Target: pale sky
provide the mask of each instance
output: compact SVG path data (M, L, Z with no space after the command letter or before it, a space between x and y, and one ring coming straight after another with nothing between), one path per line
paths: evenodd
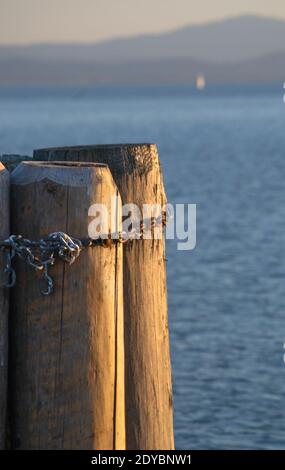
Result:
M114 37L128 36L143 33L157 33L195 23L206 22L215 19L248 13L256 13L261 15L285 18L285 0L0 0L0 44L19 44L43 42L94 42Z

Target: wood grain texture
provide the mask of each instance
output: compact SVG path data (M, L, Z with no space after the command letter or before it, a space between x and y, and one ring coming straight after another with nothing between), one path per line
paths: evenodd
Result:
M17 283L14 289L11 310L11 336L12 444L14 449L106 449L125 448L125 423L123 419L119 423L116 410L124 407L124 391L117 394L117 383L123 383L123 377L117 377L122 371L116 362L124 361L123 350L118 350L118 330L123 336L122 276L122 250L114 244L107 248L98 246L83 251L72 267L58 261L50 272L55 282L55 292L49 297L43 297L39 291L39 276L22 262L17 263ZM34 240L55 231L63 231L74 237L84 238L88 237L88 225L91 221L88 215L89 207L96 202L106 204L110 215L110 198L118 193L109 169L104 165L82 166L71 164L51 165L43 163L40 169L38 165L25 163L18 166L11 176L12 190L12 231Z
M5 434L6 426L7 398L7 381L8 359L8 321L9 299L8 291L2 287L4 280L3 276L4 262L4 256L2 252L0 252L0 450L5 449L6 432ZM8 172L0 162L0 239L1 241L5 239L9 236L9 182L10 178Z
M124 306L125 326L126 412L127 449L174 449L172 383L169 344L166 276L164 240L145 240L133 242L124 246ZM99 162L108 164L121 195L123 204L130 203L136 204L142 209L143 204L166 204L166 199L157 148L152 144L117 145L70 147L38 150L34 152L34 160L63 160Z
M3 154L5 155L0 155L0 161L6 168L9 172L12 172L18 165L20 163L24 161L28 161L32 159L32 157L19 155L17 154L13 155L11 154Z

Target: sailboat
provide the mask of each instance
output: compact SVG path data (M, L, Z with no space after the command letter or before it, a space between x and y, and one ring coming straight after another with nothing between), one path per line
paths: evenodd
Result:
M198 76L197 74L196 81L196 86L197 90L201 91L205 89L206 85L206 80L203 74L199 74Z

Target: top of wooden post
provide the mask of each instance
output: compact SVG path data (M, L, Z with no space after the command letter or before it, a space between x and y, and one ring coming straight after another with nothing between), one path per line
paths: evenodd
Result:
M119 174L130 174L136 171L143 173L146 173L152 169L158 159L158 155L157 146L152 143L135 143L131 144L110 144L63 147L40 149L34 151L34 160L73 160L79 156L80 161L84 161L85 157L87 162L91 160L96 161L96 157L100 159L104 157L109 161L113 172L115 171Z
M167 200L165 192L161 167L157 147L154 143L130 143L132 144L90 145L84 146L56 147L34 150L34 160L48 161L63 160L61 161L100 162L108 164L122 197L123 204L131 202L139 206L144 203L160 203L162 206L166 204Z
M24 185L40 181L47 179L63 185L76 186L85 186L90 184L94 175L98 169L110 171L106 164L96 163L74 162L45 162L25 161L20 163L12 173L12 183L18 185Z

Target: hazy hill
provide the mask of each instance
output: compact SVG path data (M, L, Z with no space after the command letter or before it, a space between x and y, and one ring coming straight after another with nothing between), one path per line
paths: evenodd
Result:
M8 59L0 61L0 83L11 84L68 84L117 83L132 84L173 83L194 84L198 74L204 74L208 83L264 81L265 82L280 81L280 88L284 81L285 73L284 65L285 61L285 53L278 53L234 64L216 64L184 59L179 59L136 61L118 64L82 63L72 62L68 63L37 61L26 59L21 59L16 62Z
M190 82L199 73L205 74L208 80L217 81L262 80L285 80L285 21L254 16L243 16L201 25L191 26L178 30L157 35L139 36L131 38L113 40L95 44L41 44L22 47L18 46L0 47L0 83L46 83L56 82L81 83L104 82Z

